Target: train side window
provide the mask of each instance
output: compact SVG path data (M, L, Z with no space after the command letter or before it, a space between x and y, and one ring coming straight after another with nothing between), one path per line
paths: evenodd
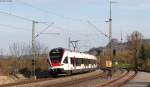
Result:
M95 64L95 60L93 60L93 64Z
M71 64L76 65L77 63L76 58L72 57L71 58Z
M90 64L92 64L92 59L90 59Z
M84 59L83 62L86 66L89 65L89 59Z
M76 58L76 65L79 66L80 65L80 61L79 58Z
M85 60L83 58L81 59L82 63L80 64L84 64L83 60Z
M94 64L96 64L96 60L94 60Z
M89 65L88 60L87 58L86 61L86 65Z
M78 58L78 65L80 66L82 63L82 58Z
M68 57L65 57L63 64L64 63L68 63Z
M83 63L85 66L86 62L85 59L83 59Z
M91 59L88 59L88 64L91 64Z
M94 64L94 60L91 60L91 64Z
M71 64L75 63L74 62L72 57L71 60Z

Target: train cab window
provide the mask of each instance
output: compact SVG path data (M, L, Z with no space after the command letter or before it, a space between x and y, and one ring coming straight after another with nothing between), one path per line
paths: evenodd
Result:
M68 63L68 57L65 57L64 61L62 62L64 63Z
M64 50L62 48L58 48L56 49L52 49L49 54L50 59L53 63L55 61L60 62L62 58Z

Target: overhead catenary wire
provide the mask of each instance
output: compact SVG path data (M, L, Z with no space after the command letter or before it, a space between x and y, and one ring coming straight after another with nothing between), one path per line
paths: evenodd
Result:
M64 16L64 15L52 12L52 11L41 8L40 8L28 3L21 0L15 0L22 4L30 7L39 11L49 14L62 18L68 20L76 21L83 22L83 20L79 19L71 18L73 17Z
M4 14L9 16L16 17L16 18L28 21L34 21L31 19L27 18L13 14L7 12L1 11L0 10L0 14Z
M53 21L52 23L42 30L42 31L35 35L35 38L39 36L41 34L45 34L43 32L45 31L55 23Z
M86 22L94 27L94 29L97 29L95 30L99 32L106 37L110 37L108 35L104 33L100 30L92 23L89 21Z
M31 22L35 21L37 23L43 23L44 24L48 22L40 22L36 20L27 18L22 16L16 15L8 12L2 11L0 9L0 14L2 14L10 16L23 20Z
M35 20L24 17L17 15L7 12L3 11L0 11L0 14L2 14L13 17L23 20L30 22L31 22L35 21L36 23L42 23L47 25L49 23L47 22L42 22L36 21ZM1 26L10 27L18 29L21 29L13 26L8 25L8 26L4 24L0 24ZM22 29L23 29L23 28L22 27ZM24 30L25 30L25 29L24 28Z
M0 24L0 26L12 28L10 29L21 30L28 32L32 32L31 31L24 28L16 27L11 25L5 24Z

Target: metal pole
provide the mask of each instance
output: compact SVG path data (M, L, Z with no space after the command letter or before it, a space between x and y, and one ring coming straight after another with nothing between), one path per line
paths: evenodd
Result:
M36 79L35 71L36 67L36 43L35 39L38 37L40 36L38 35L45 34L60 34L58 33L43 33L44 31L54 24L53 22L49 25L47 26L49 27L47 27L38 34L35 33L35 24L38 23L44 23L46 22L42 22L34 21L33 19L32 24L32 58L33 62L32 60L33 65L33 69L31 73L32 76L33 74L35 81Z
M109 7L110 13L109 17L110 15L109 20L109 39L110 47L109 45L110 55L110 60L113 61L112 54L112 42L111 44L112 36L112 22L111 13L112 13L111 9L112 11L111 6L111 0L109 0Z
M33 73L32 73L35 79L36 79L35 76L36 78L35 73L35 23L37 22L33 21L32 22L32 52L33 62L32 60L33 64Z
M121 46L122 44L121 51L121 55L123 58L123 39L122 30L121 32Z
M138 67L137 63L138 64L137 58L138 54L138 36L136 32L135 36L136 37L136 41L135 44L136 42L136 46L135 57L135 71L137 71Z

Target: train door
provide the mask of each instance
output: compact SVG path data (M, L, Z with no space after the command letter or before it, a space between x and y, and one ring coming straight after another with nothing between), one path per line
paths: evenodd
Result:
M71 60L72 70L75 70L76 68L76 58L75 57L71 57Z
M76 64L77 62L75 56L73 59L73 64L75 70L76 68Z
M64 70L69 70L69 64L68 57L67 55L64 59L63 63L65 64L63 66Z
M71 70L71 58L67 56L68 58L68 70Z

